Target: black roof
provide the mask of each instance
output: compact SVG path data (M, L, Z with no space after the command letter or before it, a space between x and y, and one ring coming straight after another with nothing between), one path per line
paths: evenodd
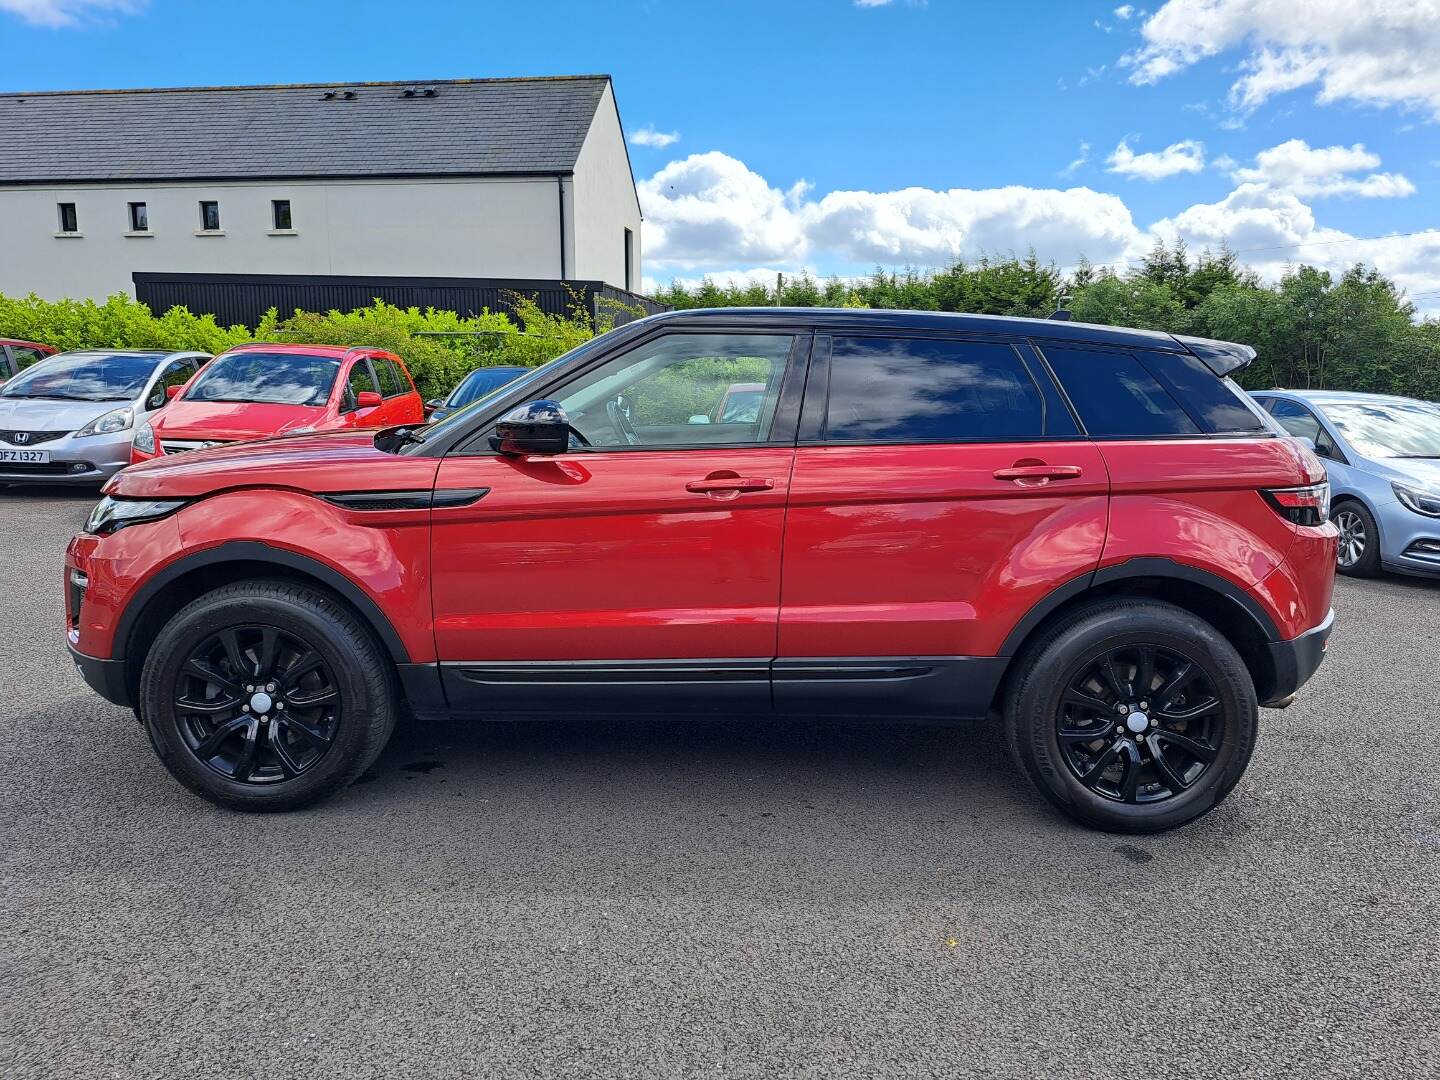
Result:
M0 143L11 151L0 156L0 184L141 180L314 178L568 173L572 171L610 77L605 75L540 78L83 91L0 94Z

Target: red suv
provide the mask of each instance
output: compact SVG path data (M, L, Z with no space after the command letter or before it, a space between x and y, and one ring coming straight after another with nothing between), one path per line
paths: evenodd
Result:
M278 435L423 423L424 405L400 357L377 349L318 345L288 345L256 343L239 346L210 360L185 386L171 388L169 406L135 431L130 458L132 464L168 454Z
M598 338L429 427L317 435L196 452L127 469L115 477L65 559L69 645L83 677L108 700L135 708L168 770L193 790L228 807L272 811L306 804L351 783L379 754L400 714L498 719L539 714L846 715L977 720L999 710L1015 758L1045 796L1076 819L1110 830L1144 832L1177 826L1213 808L1241 778L1257 738L1257 704L1283 705L1320 664L1330 630L1336 542L1322 465L1303 444L1276 431L1227 377L1255 355L1245 346L1059 321L891 312L757 309L693 311L649 317ZM762 386L757 407L730 421L715 408L737 384Z

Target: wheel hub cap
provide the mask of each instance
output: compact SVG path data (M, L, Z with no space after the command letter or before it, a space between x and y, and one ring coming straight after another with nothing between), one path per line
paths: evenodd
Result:
M254 693L250 700L251 709L254 713L262 715L267 714L272 707L273 701L269 694L262 691Z
M1129 714L1125 721L1126 726L1131 733L1138 734L1147 730L1150 725L1149 717L1143 712L1136 711Z

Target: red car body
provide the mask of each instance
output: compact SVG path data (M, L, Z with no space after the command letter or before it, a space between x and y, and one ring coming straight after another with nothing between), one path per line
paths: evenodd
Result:
M182 507L150 523L74 538L66 553L69 644L86 679L112 701L134 703L147 646L180 606L230 581L276 576L326 589L362 618L393 661L409 705L418 713L498 716L550 712L807 713L980 718L1002 701L1016 658L1078 604L1125 597L1162 600L1218 629L1242 656L1260 703L1284 704L1320 663L1330 626L1337 532L1323 518L1288 516L1278 500L1313 497L1325 478L1321 462L1304 446L1267 428L1225 437L1092 437L873 445L828 444L812 430L812 400L824 401L829 336L854 325L861 334L917 325L919 334L1005 334L1039 353L1086 330L1111 347L1152 348L1193 360L1171 337L1063 324L874 312L691 312L650 318L617 331L438 426L425 445L407 445L370 433L340 431L196 452L125 469L105 489L117 501L171 500ZM791 425L763 445L585 448L557 454L496 452L476 434L495 429L496 418L611 357L680 331L756 325L796 335L777 414ZM715 423L694 430L714 439Z
M192 379L150 423L154 434L153 453L132 445L131 464L164 457L168 445L170 453L192 450L203 446L260 440L300 430L318 432L424 423L424 405L401 358L378 349L315 345L272 345L256 343L239 346L215 358ZM314 405L259 402L215 402L187 399L187 393L216 362L237 354L328 357L339 361L334 382L325 401ZM373 364L391 363L403 382L386 395ZM350 389L356 382L374 383L374 399L359 400Z

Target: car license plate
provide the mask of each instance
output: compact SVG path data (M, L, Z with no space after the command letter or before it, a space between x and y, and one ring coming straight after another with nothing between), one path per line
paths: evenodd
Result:
M9 463L44 464L49 462L49 451L41 450L26 450L0 449L0 464Z

